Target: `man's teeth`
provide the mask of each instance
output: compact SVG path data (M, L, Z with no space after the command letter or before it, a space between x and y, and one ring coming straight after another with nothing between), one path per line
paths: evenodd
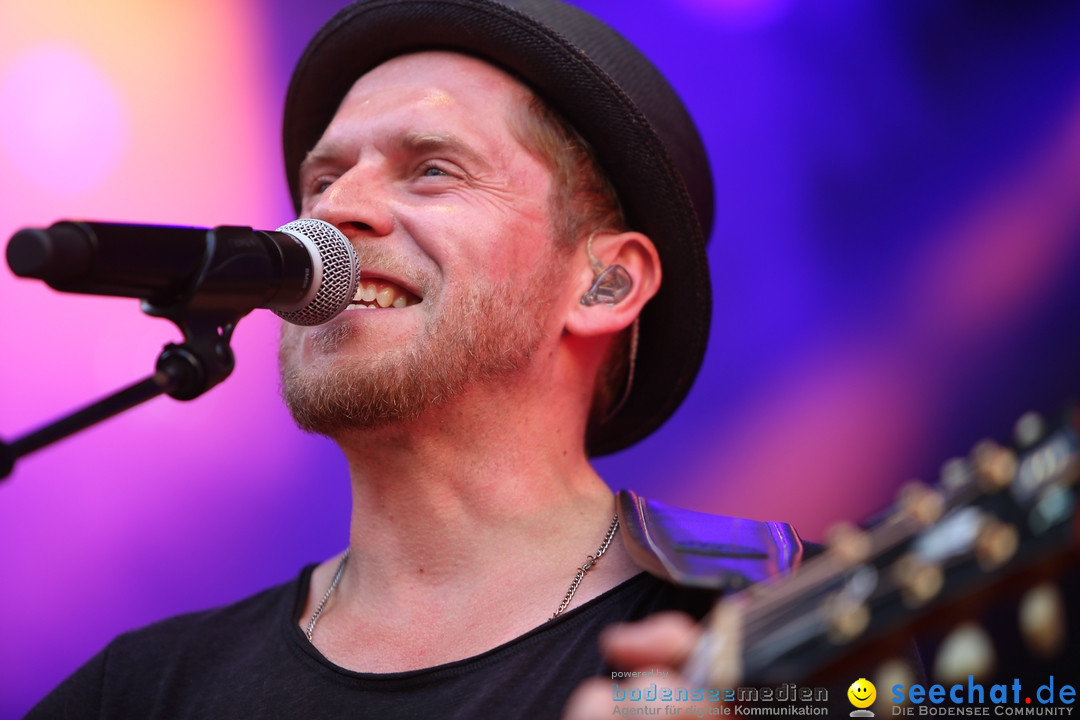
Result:
M387 307L391 306L395 299L395 291L391 288L384 288L377 293L375 300L380 307Z
M353 307L366 309L383 308L404 308L411 304L409 295L395 286L373 283L361 283L352 303Z

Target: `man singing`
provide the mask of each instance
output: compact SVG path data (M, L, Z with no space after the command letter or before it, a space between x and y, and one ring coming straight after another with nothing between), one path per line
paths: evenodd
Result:
M670 516L629 494L614 495L588 459L627 447L656 430L682 402L701 364L709 327L710 291L705 249L714 198L707 160L695 127L671 87L645 58L603 23L569 6L542 0L364 0L341 11L310 43L293 76L284 117L285 164L297 213L337 226L358 250L361 287L349 309L322 326L284 326L280 351L283 394L299 427L335 439L348 461L353 503L348 549L289 582L230 607L176 618L118 638L39 705L32 717L286 718L485 717L557 718L580 683L620 665L675 663L686 649L687 623L664 615L638 654L602 656L597 641L605 626L675 609L700 619L717 589L686 588L648 526ZM761 550L775 571L799 561L799 539L785 526L775 525L787 542ZM583 692L570 713L587 714L596 693Z

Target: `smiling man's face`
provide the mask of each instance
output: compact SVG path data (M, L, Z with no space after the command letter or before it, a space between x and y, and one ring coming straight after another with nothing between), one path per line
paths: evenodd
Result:
M551 170L527 151L511 130L508 118L530 99L529 93L516 79L481 61L452 53L428 52L394 58L358 80L301 168L302 214L332 223L346 234L357 249L361 266L361 289L352 307L325 325L310 328L284 325L280 354L284 393L295 418L302 428L327 435L415 418L427 408L450 400L475 383L505 382L525 368L545 343L554 343L562 328L549 309L564 294L566 254L557 250L551 228Z

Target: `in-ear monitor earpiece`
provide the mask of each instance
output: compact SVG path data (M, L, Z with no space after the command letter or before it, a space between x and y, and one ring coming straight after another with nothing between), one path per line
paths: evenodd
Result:
M582 296L581 301L582 305L590 306L600 304L614 305L626 297L632 287L632 278L626 269L619 265L613 265L604 269L596 277L588 291Z
M592 250L592 243L595 232L587 240L586 249L595 277L594 281L587 292L581 297L580 303L587 306L592 306L600 304L613 305L624 299L631 289L633 284L632 278L627 270L620 265L613 265L606 267L594 254Z

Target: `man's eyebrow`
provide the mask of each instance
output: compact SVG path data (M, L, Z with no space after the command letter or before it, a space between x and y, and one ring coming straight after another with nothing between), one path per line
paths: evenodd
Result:
M459 156L468 161L486 168L490 166L490 162L470 144L458 136L451 133L439 133L407 132L399 136L396 140L396 144L403 150L415 153L445 153Z
M460 156L467 161L484 168L490 167L490 162L483 155L467 142L458 136L451 133L434 133L411 131L402 133L390 139L389 146L403 152L415 154L443 153ZM299 168L300 178L313 166L324 164L332 164L340 161L345 149L336 142L325 142L319 144L307 153Z
M301 179L310 167L326 163L333 162L336 158L340 157L341 149L331 143L322 143L315 147L306 154L299 167L298 172Z

